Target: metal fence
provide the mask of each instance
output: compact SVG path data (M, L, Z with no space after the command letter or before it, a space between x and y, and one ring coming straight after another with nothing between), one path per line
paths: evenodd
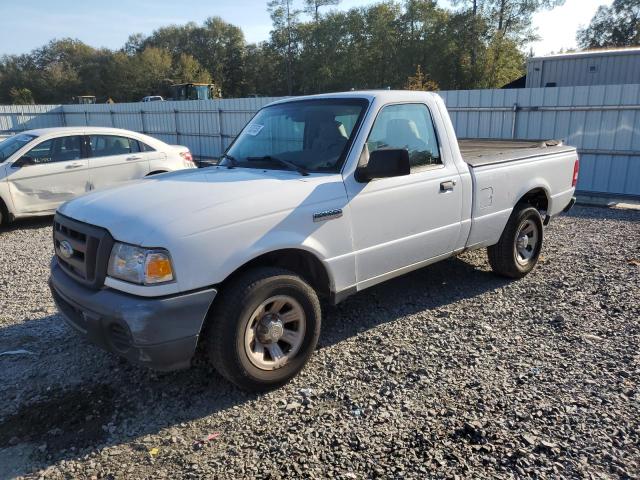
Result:
M205 101L158 102L119 104L0 106L0 132L10 133L38 128L68 126L101 126L127 129L147 134L171 144L179 144L188 146L195 156L202 159L214 158L219 156L258 109L277 98L242 98Z
M532 139L560 139L578 148L581 155L581 172L578 187L581 192L598 194L640 196L640 85L609 85L601 86L500 90L440 91L448 108L459 138ZM187 145L198 158L218 157L258 109L277 98L248 98L207 101L167 102L103 105L74 105L0 106L0 131L13 132L42 127L90 125L123 128L146 133L169 143Z
M461 138L530 139L560 139L578 148L581 160L580 176L578 186L579 192L596 194L640 196L640 84L528 89L456 91L441 92L452 118L457 135Z

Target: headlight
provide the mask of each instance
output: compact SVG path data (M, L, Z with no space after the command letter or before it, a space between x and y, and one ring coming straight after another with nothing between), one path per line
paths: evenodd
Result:
M114 245L110 256L108 268L108 275L114 278L138 284L150 285L169 282L174 280L173 268L169 254L166 250L158 249L146 249L127 244L116 242Z

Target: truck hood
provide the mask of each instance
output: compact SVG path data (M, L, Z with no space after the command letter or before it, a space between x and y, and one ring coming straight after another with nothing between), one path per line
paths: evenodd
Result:
M86 223L106 228L116 240L149 247L160 247L164 236L181 237L278 213L284 213L295 208L342 201L346 195L340 174L319 174L303 177L296 172L238 168L211 167L197 170L184 170L143 179L112 188L92 192L63 204L58 210L61 214Z

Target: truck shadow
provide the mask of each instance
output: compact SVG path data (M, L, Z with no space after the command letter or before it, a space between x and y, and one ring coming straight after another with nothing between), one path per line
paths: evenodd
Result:
M0 463L0 478L22 475L67 460L78 459L93 451L132 442L133 449L147 449L140 442L146 435L159 433L185 422L215 415L232 407L259 399L262 395L245 393L232 386L202 362L188 371L160 374L131 365L77 339L74 333L61 325L61 320L56 314L0 329L0 352L22 348L31 354L0 357L0 394L4 399L0 405ZM379 285L352 297L337 306L325 306L325 319L318 349L326 348L379 325L392 322L416 312L437 310L450 304L503 286L508 282L459 258L452 258ZM275 392L263 395L276 397L281 394Z

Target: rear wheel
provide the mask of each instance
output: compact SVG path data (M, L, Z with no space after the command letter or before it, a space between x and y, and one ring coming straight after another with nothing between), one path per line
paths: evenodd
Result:
M304 367L314 350L319 336L321 318L320 305L316 293L307 283L294 273L279 268L261 267L247 272L224 286L214 308L213 313L204 335L210 360L221 375L245 390L262 391L277 387L289 381Z
M522 278L532 270L538 262L543 240L543 224L541 216L537 209L527 204L523 204L515 208L497 244L487 248L490 265L495 273L511 278Z

